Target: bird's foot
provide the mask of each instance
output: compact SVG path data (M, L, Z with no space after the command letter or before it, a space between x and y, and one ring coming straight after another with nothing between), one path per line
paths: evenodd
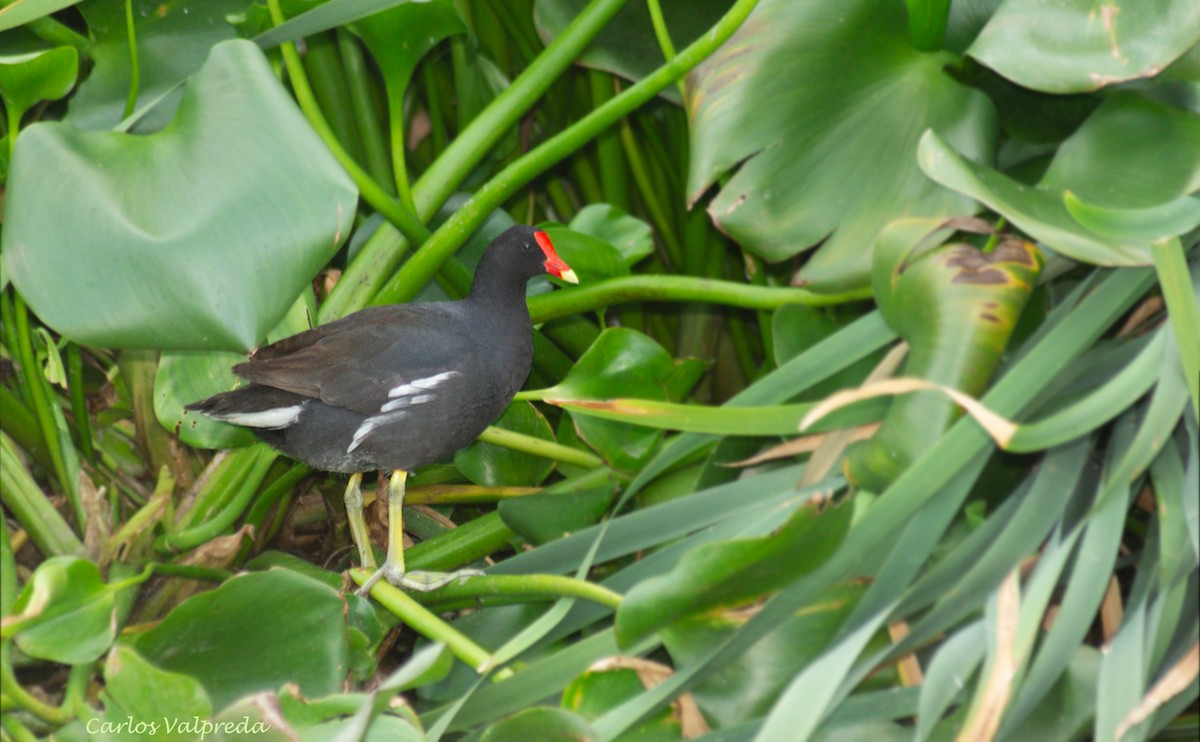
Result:
M457 580L485 575L483 571L475 569L465 569L451 572L415 571L407 572L389 563L385 563L360 587L356 594L366 596L381 578L402 589L424 592L432 591L448 585Z

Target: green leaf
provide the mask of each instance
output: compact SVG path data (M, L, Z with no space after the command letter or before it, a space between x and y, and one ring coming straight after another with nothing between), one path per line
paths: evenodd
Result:
M0 56L0 97L19 121L21 115L38 102L58 100L66 95L74 86L78 72L78 55L74 47L58 47L47 51L24 54Z
M505 525L534 544L541 544L568 536L579 529L596 524L607 510L615 495L615 483L609 483L598 487L555 493L542 493L503 500L499 503L498 512Z
M950 0L906 0L910 36L914 47L921 51L936 51L940 49L946 32L951 4Z
M835 552L848 530L853 508L846 505L829 505L826 492L815 494L800 506L783 526L768 536L735 540L703 545L685 554L670 574L644 580L626 594L617 613L615 628L618 641L626 647L678 618L718 607L727 607L777 589L814 570Z
M677 398L686 393L696 381L699 369L695 362L675 362L660 345L647 336L627 328L611 328L603 332L560 384L541 392L542 399L604 399L618 396L665 401ZM621 469L634 469L654 451L662 433L585 415L572 415L579 436L609 462Z
M155 416L163 427L175 433L183 443L196 448L224 449L250 445L257 440L251 431L243 427L221 422L207 416L184 410L184 406L222 391L233 389L242 383L232 372L232 366L247 360L243 354L225 352L181 351L168 351L162 354L156 373L154 389ZM308 329L316 313L315 300L307 286L280 322L267 336L264 343L270 343Z
M94 661L109 649L116 635L116 593L125 583L110 585L105 584L96 565L89 561L70 556L61 556L48 559L39 565L16 599L13 615L5 618L3 626L3 638L15 637L16 645L29 656L67 664L77 664ZM145 578L133 578L139 582Z
M480 742L526 742L530 740L558 740L576 742L599 742L600 738L580 716L562 709L543 707L535 707L526 709L488 727L479 738Z
M211 717L213 708L200 683L195 679L183 674L163 671L149 662L130 646L115 646L104 663L104 691L105 709L103 715L87 724L88 729L100 729L99 739L128 740L195 740L197 730L189 728L195 716L205 721ZM123 731L105 734L106 729Z
M235 31L226 18L250 5L248 0L210 0L201 4L183 0L162 0L153 4L135 4L134 23L138 55L139 77L135 111L153 103L154 107L138 120L136 127L141 134L160 130L170 122L180 102L177 86L201 68L215 44L235 38ZM95 66L70 100L65 122L76 128L92 131L109 131L122 121L132 81L129 39L126 26L125 3L121 0L80 3L79 11L85 19L92 42L87 52Z
M545 230L560 257L576 272L581 284L588 284L606 278L629 275L630 271L626 259L616 248L599 238L567 228L547 226Z
M926 129L938 130L973 160L987 161L995 138L995 112L985 96L956 82L943 71L948 55L921 54L910 47L903 6L862 0L832 3L763 0L737 34L694 72L690 80L693 127L688 187L689 200L697 201L714 182L742 163L707 209L718 227L756 255L775 263L822 244L799 276L817 290L837 290L866 285L871 245L880 228L899 216L947 216L972 210L972 202L930 182L918 169L915 156L918 140Z
M1150 263L1148 242L1137 228L1091 231L1068 211L1067 192L1089 205L1109 209L1149 209L1165 206L1200 188L1200 116L1130 93L1118 93L1109 97L1072 137L1063 143L1039 184L1032 188L988 167L969 160L931 131L922 138L919 155L922 170L939 182L980 200L1025 232L1063 254L1081 261L1105 265L1142 265ZM1158 226L1184 228L1188 223L1187 218ZM1173 205L1165 217L1186 205Z
M920 220L904 220L886 229L876 246L872 286L887 323L910 345L903 376L922 379L976 396L986 390L1044 264L1040 251L1031 243L1005 236L990 253L965 243L947 243L928 250L921 239ZM848 452L844 469L851 481L869 491L882 492L913 461L917 459L962 415L961 409L941 392L918 392L895 397L879 431L868 441L857 443Z
M1065 191L1064 203L1071 216L1085 228L1100 235L1124 241L1138 241L1149 242L1189 232L1200 225L1200 199L1190 195L1158 206L1140 209L1118 209L1095 206L1082 201L1070 191Z
M349 665L345 598L325 585L290 570L274 569L267 572L243 574L230 579L215 590L192 597L173 609L159 625L137 638L135 648L161 669L190 675L201 682L217 709L246 694L277 689L285 683L295 683L303 694L310 697L330 694L340 689Z
M77 4L81 0L23 0L9 3L4 7L0 9L0 31L6 31L44 17L64 8Z
M1004 0L966 53L1024 87L1054 93L1089 91L1128 80L1155 75L1200 40L1200 6L1191 0L1158 0L1154 3L1120 0L1099 4L1091 0L1058 0L1050 4L1034 0Z
M727 727L751 718L764 716L796 673L796 669L813 661L833 639L864 590L863 584L845 583L832 587L808 609L798 613L764 636L733 661L694 686L691 692L698 706L719 727ZM710 613L679 620L662 630L662 638L676 666L685 667L739 630L749 620L746 611L718 610Z
M207 63L191 80L173 126L150 136L83 132L61 123L39 123L27 128L18 141L9 186L2 250L14 283L43 321L77 342L99 346L202 350L249 350L280 320L302 289L335 252L350 229L357 197L351 182L296 109L256 47L242 40L217 45ZM79 235L87 235L88 250L78 250ZM73 286L67 301L63 285Z
M578 212L568 225L571 231L592 236L616 248L624 260L627 266L631 266L653 253L654 249L652 229L646 222L625 212L612 204L594 203L585 206Z
M589 668L562 691L561 707L578 714L586 720L596 719L605 712L643 691L647 684L639 676L639 671L631 667L616 666ZM668 707L661 710L630 731L627 735L634 736L641 742L650 742L680 740L682 736L681 723L673 708Z
M455 453L454 460L455 467L474 484L486 486L533 486L541 483L553 470L554 462L550 459L516 451L496 444L477 441ZM529 402L516 401L510 404L503 414L493 425L497 427L554 443L554 433L543 415Z

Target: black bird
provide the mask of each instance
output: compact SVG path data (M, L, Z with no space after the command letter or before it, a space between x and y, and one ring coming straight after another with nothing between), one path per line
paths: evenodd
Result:
M429 591L460 577L480 574L476 569L452 573L404 572L402 508L407 471L447 458L471 442L503 412L530 373L533 351L531 325L524 294L527 280L544 272L574 284L578 282L573 270L559 257L545 232L519 225L504 232L488 247L477 268L469 296L460 301L393 305L368 308L261 348L232 371L250 384L186 406L211 417L251 428L259 438L289 456L321 470L351 474L345 495L350 530L364 568L376 566L363 514L362 473L377 470L391 471L388 486L389 530L387 561L359 591L364 595L382 577L400 587Z

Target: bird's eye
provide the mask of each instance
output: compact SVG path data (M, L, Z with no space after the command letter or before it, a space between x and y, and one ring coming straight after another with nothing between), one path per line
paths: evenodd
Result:
M528 252L533 250L533 245L529 243L523 243L523 249Z

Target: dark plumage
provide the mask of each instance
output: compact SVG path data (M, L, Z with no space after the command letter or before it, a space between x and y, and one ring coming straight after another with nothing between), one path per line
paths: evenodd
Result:
M355 474L376 469L403 472L446 458L471 442L504 411L529 374L532 358L532 336L525 298L525 282L543 271L575 283L573 271L557 256L546 234L529 227L511 227L490 245L479 263L469 297L459 301L373 307L258 349L249 360L232 368L248 385L187 406L214 418L250 427L258 437L284 453L321 470ZM354 507L352 491L347 490L348 509ZM350 484L357 491L357 476Z

